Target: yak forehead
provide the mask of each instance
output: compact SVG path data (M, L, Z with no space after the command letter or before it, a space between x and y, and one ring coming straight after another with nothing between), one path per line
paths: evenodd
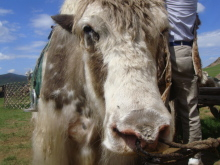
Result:
M140 28L142 28L146 36L148 36L148 41L152 37L154 38L162 31L168 28L168 22L165 16L166 14L163 1L158 1L152 0L148 1L138 0L116 0L118 1L112 0L87 0L78 2L78 6L76 11L77 15L75 15L74 21L74 25L78 25L77 24L79 20L83 19L88 21L92 17L97 16L103 19L112 29L115 28L120 32L131 32L134 38L139 32Z

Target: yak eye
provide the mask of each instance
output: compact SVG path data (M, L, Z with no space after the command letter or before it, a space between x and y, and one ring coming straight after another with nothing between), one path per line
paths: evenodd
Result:
M86 36L87 34L87 37L86 38L90 40L91 39L94 41L98 41L99 39L99 34L98 33L94 31L92 27L88 25L87 25L83 27L83 30Z

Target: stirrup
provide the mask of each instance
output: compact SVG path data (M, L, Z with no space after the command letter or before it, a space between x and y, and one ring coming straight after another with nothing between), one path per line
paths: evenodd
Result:
M31 96L31 105L28 109L24 109L25 112L38 112L37 105L37 99L35 89L32 89L31 94L30 98Z

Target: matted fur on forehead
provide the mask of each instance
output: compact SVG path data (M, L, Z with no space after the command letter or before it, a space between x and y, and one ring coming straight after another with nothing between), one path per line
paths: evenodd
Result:
M151 32L156 30L159 33L165 29L167 29L167 26L165 22L164 27L161 27L161 25L158 25L155 14L156 14L154 9L156 8L160 10L161 12L166 13L163 0L81 0L78 4L77 11L76 10L77 15L75 17L74 21L74 25L76 25L79 20L82 16L86 9L88 5L94 2L98 2L104 10L105 9L106 9L108 18L106 18L115 23L117 29L121 32L125 31L134 33L134 36L140 29L138 28L142 28L145 34L147 35Z

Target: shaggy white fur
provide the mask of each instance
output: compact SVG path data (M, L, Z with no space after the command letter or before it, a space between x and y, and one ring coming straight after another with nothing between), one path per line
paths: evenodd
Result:
M164 104L157 83L158 79L157 74L157 53L160 48L160 38L163 37L163 31L168 28L168 22L164 6L163 1L153 0L146 1L140 0L66 0L61 8L61 14L73 14L72 21L65 23L57 21L62 27L67 26L66 28L56 27L52 40L58 40L50 44L59 43L49 48L46 62L44 63L43 84L38 113L34 115L35 129L33 134L34 164L39 165L65 165L69 164L82 165L114 165L118 164L123 165L134 165L141 164L140 160L134 152L134 143L136 139L141 139L141 145L148 150L160 151L164 149L161 145L157 145L159 137L171 141L174 133L172 126L172 118ZM63 29L70 29L68 33Z

